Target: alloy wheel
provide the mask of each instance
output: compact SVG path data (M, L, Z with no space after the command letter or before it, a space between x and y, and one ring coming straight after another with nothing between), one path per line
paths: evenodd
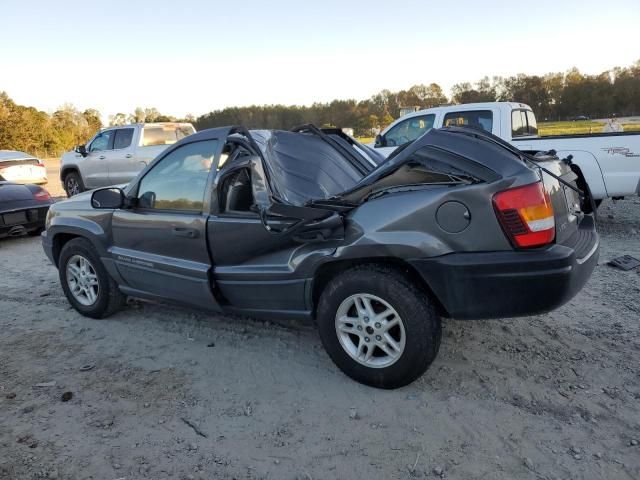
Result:
M71 257L67 263L66 268L66 279L69 290L76 301L85 306L91 306L97 301L99 293L99 284L96 270L89 260L80 255L76 254Z
M80 193L80 189L79 182L72 176L66 179L66 188L67 192L70 197L76 195Z
M374 295L363 293L348 296L338 307L335 318L335 329L341 346L350 357L359 363L371 368L382 368L390 366L401 357L406 345L406 337L404 325L400 316L394 308L385 300Z

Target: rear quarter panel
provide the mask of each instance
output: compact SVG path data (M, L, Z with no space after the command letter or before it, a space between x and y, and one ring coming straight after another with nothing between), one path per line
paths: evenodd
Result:
M531 171L531 176L527 175L520 179L503 179L495 182L458 187L440 188L399 192L366 202L347 217L344 245L337 248L336 257L347 258L367 256L374 257L392 257L404 259L428 258L457 252L512 250L511 245L503 232L493 209L492 198L496 192L512 187L536 181L537 176ZM445 231L436 218L438 210L446 202L458 202L467 207L470 217L468 227L456 234Z

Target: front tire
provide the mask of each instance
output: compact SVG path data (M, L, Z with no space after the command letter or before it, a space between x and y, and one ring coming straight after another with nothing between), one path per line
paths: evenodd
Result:
M73 171L66 174L64 178L64 188L66 193L69 198L82 192L86 190L81 177L77 172Z
M429 296L416 285L395 269L372 265L353 268L333 278L324 289L318 304L317 317L321 339L327 352L336 365L348 376L361 383L380 388L392 389L407 385L423 374L437 356L441 337L441 321Z
M59 276L63 290L69 302L80 314L93 318L104 318L114 313L124 304L126 297L119 289L114 280L109 276L93 246L86 238L75 238L66 243L61 251L58 264Z

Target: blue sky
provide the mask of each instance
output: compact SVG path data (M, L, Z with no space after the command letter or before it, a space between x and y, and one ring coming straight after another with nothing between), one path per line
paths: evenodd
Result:
M96 107L106 116L120 111L131 112L137 106L158 108L161 112L174 115L199 114L224 106L273 103L306 104L338 98L367 98L382 89L400 90L417 83L439 83L447 93L454 83L477 80L485 75L540 74L576 67L587 73L597 73L615 66L626 66L640 59L640 0L502 2L461 0L454 2L411 1L367 2L326 1L218 2L195 0L184 2L155 0L99 2L25 0L5 3L0 9L0 86L17 102L50 111L68 101L80 108Z

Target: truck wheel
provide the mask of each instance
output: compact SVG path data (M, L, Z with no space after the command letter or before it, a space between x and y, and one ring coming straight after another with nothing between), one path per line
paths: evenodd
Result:
M596 213L596 211L599 207L602 202L602 199L593 199L593 205L592 202L592 196L590 188L579 167L572 165L571 167L572 171L579 177L576 180L576 186L583 192L585 196L581 201L581 209L583 213L587 214Z
M68 197L71 197L85 191L85 188L82 180L80 176L77 172L70 172L65 175L64 180L64 188Z
M71 304L80 314L93 318L104 318L116 312L124 303L126 297L119 289L117 285L107 272L91 243L83 238L75 238L64 245L59 258L59 277L64 293Z
M441 337L441 320L427 294L394 269L378 266L364 266L351 269L332 279L325 288L318 303L317 318L321 339L327 352L336 365L348 376L361 383L376 387L390 389L407 385L424 373L437 355Z

